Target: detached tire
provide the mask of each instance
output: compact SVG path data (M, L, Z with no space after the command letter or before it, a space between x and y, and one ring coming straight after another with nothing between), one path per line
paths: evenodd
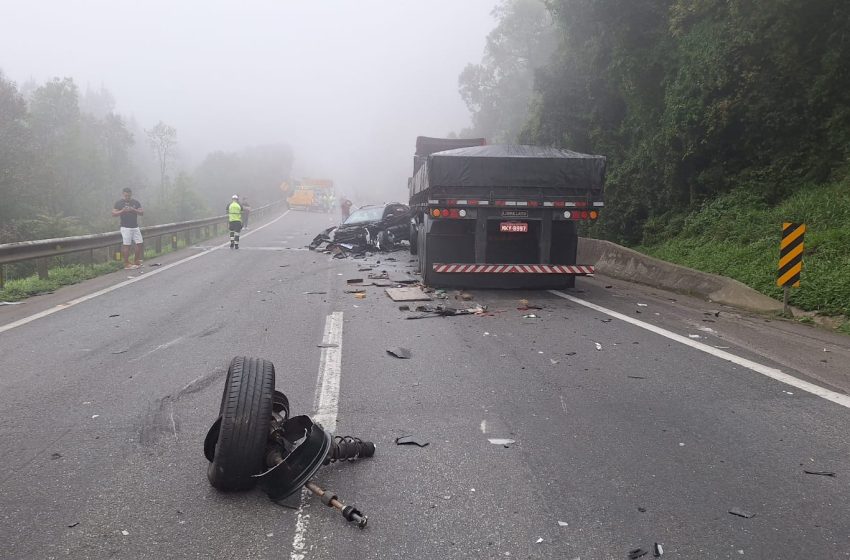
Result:
M208 478L212 486L221 491L233 491L251 489L257 481L251 476L263 472L265 451L272 417L275 374L273 363L259 358L235 357L229 367L225 384L220 413L220 427L211 463L208 468Z

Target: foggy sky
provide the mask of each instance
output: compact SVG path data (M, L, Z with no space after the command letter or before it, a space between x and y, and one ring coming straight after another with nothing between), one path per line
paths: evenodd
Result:
M360 197L358 204L394 199L406 202L406 179L411 172L415 135L441 136L469 125L470 117L457 92L457 77L467 63L481 61L486 34L496 25L491 12L498 0L270 0L216 1L158 0L0 1L0 69L19 85L31 78L40 83L53 77L72 77L81 88L105 86L116 97L118 113L134 117L145 129L162 120L176 127L182 150L195 165L211 150L235 151L254 145L285 142L292 146L296 159L295 175L333 177L340 192Z

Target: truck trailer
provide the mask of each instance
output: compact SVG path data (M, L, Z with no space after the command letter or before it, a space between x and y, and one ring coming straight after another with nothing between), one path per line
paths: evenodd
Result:
M546 147L521 145L486 145L483 139L465 140L473 146L437 150L444 145L451 146L459 140L449 140L443 145L439 139L419 137L414 164L414 175L409 181L411 220L411 253L418 255L419 269L425 284L436 287L554 288L574 287L576 276L593 274L593 266L577 263L578 223L595 221L604 205L605 157Z

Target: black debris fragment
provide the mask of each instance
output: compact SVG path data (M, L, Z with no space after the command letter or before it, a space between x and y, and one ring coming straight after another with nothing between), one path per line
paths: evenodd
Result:
M641 548L637 548L629 551L629 557L628 555L629 560L634 560L642 557L648 554L648 551Z
M328 293L325 291L308 291L303 293L306 295L324 295Z
M604 318L606 319L601 319L601 322L605 323L609 323L613 320L610 318Z
M55 460L61 458L62 456L62 454L58 453L54 453L51 455L51 459Z
M73 522L75 523L68 524L67 527L70 528L71 528L75 527L79 525L79 522Z
M820 471L804 470L803 472L806 474L831 477L836 477L836 473L831 471Z
M338 348L339 346L338 344L332 343L323 343L316 346L319 348Z
M411 356L411 351L408 349L400 347L385 350L389 354L397 358L402 359L409 359Z
M408 305L403 305L399 306L399 308L400 311L408 311L410 310L410 306Z
M363 279L361 278L351 278L353 279L348 279L347 282L349 284L356 284L363 283Z
M151 267L157 267L161 266L161 263L152 263L148 266Z
M732 508L727 512L733 515L748 519L754 517L755 514L739 508Z
M628 378L635 379L646 379L646 377L641 376L637 376L629 375Z
M428 446L430 442L425 441L421 441L414 436L403 436L395 438L396 445L415 445L419 447L424 447Z
M637 510L642 513L646 512L647 510L646 508L642 507L638 507Z
M111 318L118 317L121 315L119 314L112 314L108 316Z

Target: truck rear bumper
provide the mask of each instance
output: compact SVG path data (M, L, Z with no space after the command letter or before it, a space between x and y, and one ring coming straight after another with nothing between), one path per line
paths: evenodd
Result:
M537 264L478 264L456 263L433 263L432 270L437 273L466 274L547 274L576 275L587 275L594 274L594 265L559 265Z

